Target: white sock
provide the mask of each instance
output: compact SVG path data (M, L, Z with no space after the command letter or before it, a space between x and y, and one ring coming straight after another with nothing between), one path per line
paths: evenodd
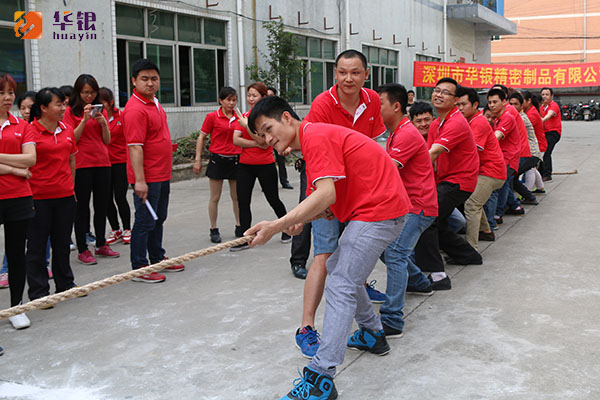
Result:
M444 272L433 272L435 273L431 273L431 277L434 282L436 282L442 280L447 277L447 274Z

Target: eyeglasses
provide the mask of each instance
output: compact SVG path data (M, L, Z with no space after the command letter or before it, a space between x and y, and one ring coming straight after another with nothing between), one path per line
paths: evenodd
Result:
M95 91L83 91L82 90L81 95L86 96L94 96L98 93Z
M440 94L444 96L456 96L454 95L456 94L452 93L446 89L443 89L443 90L438 87L437 87L433 89L433 93L436 94Z

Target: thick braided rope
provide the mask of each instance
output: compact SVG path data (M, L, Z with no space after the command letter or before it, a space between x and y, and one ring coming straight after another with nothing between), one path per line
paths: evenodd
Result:
M192 252L145 267L109 277L102 280L90 283L80 287L75 287L63 292L37 299L28 303L10 308L0 311L0 321L19 314L37 309L49 307L66 300L87 295L90 292L133 279L133 278L160 271L167 267L181 264L194 259L221 251L225 249L251 242L256 235L251 235L200 250Z

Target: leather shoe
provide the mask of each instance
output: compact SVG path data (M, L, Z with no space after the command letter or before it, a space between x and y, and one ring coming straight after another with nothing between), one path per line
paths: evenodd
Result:
M294 276L299 279L306 279L307 274L308 272L304 265L300 264L293 264L291 267Z
M282 188L284 189L288 189L292 190L295 188L288 182L284 182L286 183L282 183Z

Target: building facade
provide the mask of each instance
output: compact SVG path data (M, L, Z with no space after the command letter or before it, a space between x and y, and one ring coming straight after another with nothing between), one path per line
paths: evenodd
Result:
M356 0L295 1L283 0L272 2L261 0L104 0L91 2L86 0L37 0L4 0L5 6L0 9L0 52L2 60L11 59L0 68L18 77L20 90L72 84L80 73L91 73L101 85L113 89L121 108L131 94L130 67L141 56L154 60L161 69L161 89L158 97L166 110L173 137L183 136L199 129L206 114L216 108L219 88L225 85L238 89L240 109L245 109L245 88L250 82L247 67L255 63L265 67L267 33L262 23L281 18L286 30L296 35L300 49L300 57L306 65L306 77L299 77L303 93L293 101L300 115L306 114L314 97L334 84L333 68L336 54L350 48L361 50L367 55L372 73L367 86L374 88L386 82L399 82L412 88L413 62L417 60L487 63L491 60L490 39L492 35L514 33L514 24L502 17L498 2L455 0L373 0L367 3ZM13 14L16 10L42 12L44 26L43 37L36 40L23 40L15 37ZM417 94L428 97L422 89Z

